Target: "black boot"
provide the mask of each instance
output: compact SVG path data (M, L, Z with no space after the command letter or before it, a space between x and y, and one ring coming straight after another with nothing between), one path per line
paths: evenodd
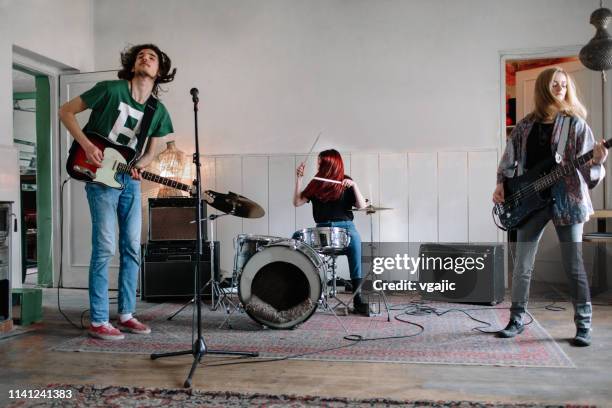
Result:
M369 316L369 304L366 302L364 302L360 292L360 286L363 278L357 278L355 279L351 279L352 287L352 291L353 293L357 292L353 299L354 312L362 315Z
M592 340L591 333L591 329L587 328L578 328L574 340L574 345L580 347L586 347L591 345Z
M501 338L511 338L516 336L524 331L524 327L523 323L515 319L511 319L505 329L501 330L502 331L497 332L497 336Z
M591 333L592 317L592 306L590 302L586 303L578 303L574 305L575 311L574 319L577 329L573 343L575 346L582 347L590 346L592 341Z

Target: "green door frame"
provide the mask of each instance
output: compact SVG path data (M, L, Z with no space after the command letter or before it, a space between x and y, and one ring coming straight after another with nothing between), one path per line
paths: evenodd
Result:
M37 190L36 198L37 204L37 248L38 282L40 286L53 287L53 265L52 232L53 223L52 216L52 164L51 155L52 149L50 99L50 86L48 76L38 74L35 78L36 88L36 112Z
M51 113L51 94L49 77L13 64L14 69L31 75L35 77L36 92L32 95L14 95L18 97L35 96L36 116L36 143L37 173L36 177L37 189L36 199L37 213L37 246L38 286L53 287L53 256L52 233L53 224L52 217L52 201L53 187L52 180L53 176L51 154L52 150Z

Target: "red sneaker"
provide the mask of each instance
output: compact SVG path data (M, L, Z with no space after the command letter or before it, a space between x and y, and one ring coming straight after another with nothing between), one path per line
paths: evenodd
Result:
M136 318L132 318L124 322L118 321L118 327L120 330L137 334L147 334L151 333L150 327L140 322Z
M110 323L103 324L105 325L94 327L96 326L91 326L88 330L88 334L93 337L105 340L121 340L125 338L124 334L121 333L117 328L113 327Z

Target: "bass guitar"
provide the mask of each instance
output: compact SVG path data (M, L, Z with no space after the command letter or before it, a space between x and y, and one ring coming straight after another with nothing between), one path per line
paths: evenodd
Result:
M592 150L565 164L557 164L552 157L540 163L521 176L506 179L504 183L504 202L495 204L492 211L493 219L497 227L505 231L518 228L536 211L549 205L551 199L544 193L548 190L560 179L571 174L593 158ZM604 146L609 149L612 144L612 138L604 141Z
M131 149L122 145L116 144L94 132L85 132L90 142L91 142L102 151L104 156L101 167L97 167L87 159L84 149L75 141L70 149L68 158L66 164L66 169L69 175L74 179L81 181L98 183L112 188L123 189L124 185L117 180L117 175L124 173L129 174L133 167L131 164L135 157L135 152ZM147 171L141 171L140 176L144 179L190 193L194 193L194 187L174 180L151 173Z

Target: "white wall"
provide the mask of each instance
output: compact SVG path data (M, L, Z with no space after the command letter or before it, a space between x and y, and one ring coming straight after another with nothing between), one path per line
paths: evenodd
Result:
M93 70L93 48L92 7L91 0L0 0L0 81L3 85L0 89L0 154L2 158L0 165L0 201L15 201L14 211L19 218L19 177L18 150L13 145L12 80L13 45L27 51L29 57L47 66L58 69L71 67L82 70ZM13 237L13 285L20 283L21 269L21 258L19 244L19 234ZM52 94L57 92L56 88L52 90Z
M406 0L185 0L174 2L155 0L84 0L0 0L0 82L10 85L13 44L54 61L84 71L118 68L118 52L128 44L153 41L167 51L180 71L163 98L173 117L179 149L192 150L192 111L188 90L195 85L200 89L200 128L202 152L208 155L305 153L317 132L324 131L317 150L329 147L362 155L359 162L369 166L373 155L413 153L460 160L455 166L439 167L442 172L452 172L484 151L498 149L500 138L500 51L584 44L595 34L588 22L590 13L600 5L597 0L520 0L509 2L498 0L428 1ZM17 157L12 145L11 86L0 87L0 145ZM1 162L0 174L12 174L16 177L3 178L0 199L18 201L17 166ZM471 205L476 200L489 200L489 194L481 193L457 204L469 213L468 228L489 228L472 216L480 212ZM493 184L493 175L475 168L467 168L467 187ZM437 229L412 231L417 234L459 237L463 230L447 229L443 219L435 220ZM220 186L231 186L237 180L219 179ZM412 207L407 203L409 215L421 212L420 206ZM302 221L304 213L295 213L294 222ZM267 165L273 170L278 164L274 158ZM357 174L363 169L355 165L351 172ZM468 152L468 158L458 155L452 152ZM383 173L395 170L381 166ZM482 168L492 167L487 159ZM405 199L391 195L388 200Z
M11 84L12 60L12 46L15 45L63 65L86 71L93 69L93 37L91 0L0 0L0 81L4 84ZM0 144L12 144L12 132L10 128L12 121L12 86L3 86L0 91L0 125L3 129L0 133Z
M117 68L118 53L127 43L154 42L168 52L178 68L178 74L164 98L173 116L179 145L184 151L192 146L192 113L188 90L195 85L200 89L202 150L206 154L267 153L305 152L318 132L324 132L318 149L333 146L343 151L362 152L429 150L461 150L473 148L497 148L500 140L500 50L537 48L586 43L595 32L588 22L590 14L600 4L595 0L487 0L439 1L395 0L380 1L360 0L231 0L135 1L109 0L95 3L95 69Z
M498 154L495 150L431 153L407 152L399 153L342 153L343 160L363 194L376 206L392 207L392 210L379 212L370 218L364 213L356 211L354 221L364 243L371 240L370 222L372 222L374 240L385 242L497 242L496 228L491 221L488 200L490 189L487 184L467 182L477 174L495 172ZM311 204L294 209L291 199L295 178L295 165L303 160L305 156L276 154L272 155L243 155L207 156L205 160L216 169L208 176L210 188L220 192L239 191L262 206L266 212L264 217L257 219L243 219L235 217L222 217L215 222L215 239L221 242L220 267L226 276L231 274L234 259L233 238L240 233L277 236L288 238L298 229L314 227ZM339 257L340 276L348 278L348 267L345 257ZM313 166L307 164L305 186L313 172ZM390 274L386 279L406 279L400 274Z

